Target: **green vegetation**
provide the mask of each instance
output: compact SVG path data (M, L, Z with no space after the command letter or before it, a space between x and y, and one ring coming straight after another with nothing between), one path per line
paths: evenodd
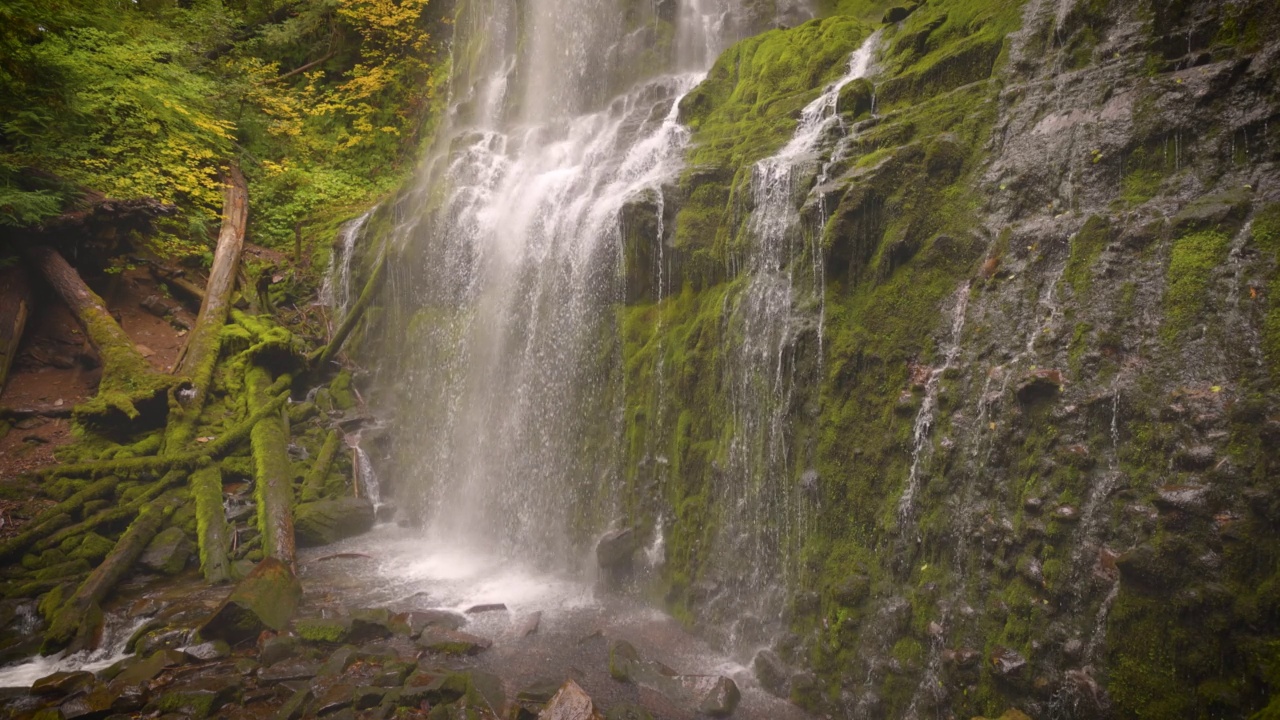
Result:
M58 3L17 2L0 9L0 92L8 100L0 111L0 225L24 227L77 206L91 192L122 199L148 197L177 205L181 214L162 223L161 232L146 241L154 253L167 257L200 256L208 252L221 201L219 170L232 160L242 165L250 182L250 233L258 244L292 249L304 230L362 206L396 186L426 131L448 65L437 52L446 29L438 9L421 0L196 1L71 0Z
M1225 261L1230 242L1228 237L1215 230L1206 230L1183 236L1174 241L1167 273L1167 284L1164 301L1165 309L1165 321L1161 330L1161 338L1167 342L1172 342L1184 336L1212 304L1210 281L1213 270Z

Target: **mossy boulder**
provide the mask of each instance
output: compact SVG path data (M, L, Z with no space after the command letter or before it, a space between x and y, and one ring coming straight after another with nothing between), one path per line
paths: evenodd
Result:
M301 547L312 547L325 545L366 532L373 526L375 518L373 505L367 500L362 498L347 497L300 504L295 508L294 527L297 544Z
M79 543L70 553L70 557L74 559L83 559L91 563L96 563L104 559L114 546L114 542L94 532L90 532L85 534Z
M260 562L248 576L239 582L219 608L207 619L200 629L201 636L206 639L222 639L233 645L257 637L264 629L285 630L291 622L302 593L301 585L288 566L276 558L268 558Z
M184 570L194 551L194 545L180 527L173 526L157 534L144 550L139 562L145 568L168 575L176 575Z

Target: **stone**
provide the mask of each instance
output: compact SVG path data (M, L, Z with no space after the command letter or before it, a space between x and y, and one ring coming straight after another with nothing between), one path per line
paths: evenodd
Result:
M624 640L616 640L609 645L609 662L608 667L610 676L615 680L622 682L633 682L633 674L636 667L641 661L638 651L628 642Z
M239 582L226 599L200 627L200 636L206 639L221 639L233 645L255 638L266 629L282 631L288 628L302 594L301 585L287 565L275 558L266 558L259 563L249 575Z
M741 696L739 689L732 679L722 676L680 675L675 679L680 688L692 698L692 706L700 713L713 717L725 717L731 715L736 708Z
M550 701L560 689L558 682L553 680L546 679L536 681L517 692L516 698L517 702L537 704L544 704Z
M111 712L112 694L104 687L98 686L87 692L78 693L63 701L58 707L62 720L87 720L104 717Z
M514 635L519 638L526 637L537 632L540 625L541 615L541 611L535 611L517 621L514 625Z
M585 691L572 680L567 680L556 694L538 716L538 720L602 720L602 716L596 711L592 700Z
M1190 447L1182 447L1174 452L1173 463L1176 468L1189 471L1197 471L1206 470L1214 466L1216 458L1216 451L1208 445L1197 445Z
M350 614L350 627L346 640L348 642L358 643L387 638L393 634L392 628L394 614L386 608L364 608L352 610Z
M1019 677L1027 664L1026 659L1016 651L1002 646L996 646L990 656L990 666L997 677L1009 679Z
M455 655L475 655L491 646L491 642L487 639L467 633L436 626L427 626L417 639L418 646L434 652Z
M1159 510L1167 512L1172 511L1182 512L1192 515L1207 517L1212 516L1212 511L1209 505L1209 488L1202 485L1165 485L1158 489L1156 495L1153 499L1153 503Z
M295 692L276 713L273 720L302 720L308 705L314 700L314 694L310 688L304 687Z
M214 716L220 708L239 699L243 689L241 682L236 676L220 676L199 678L168 688L151 703L161 711L179 713L197 720Z
M770 649L761 649L753 658L752 666L755 676L761 687L771 694L785 699L789 693L787 669L780 657Z
M166 668L179 666L187 662L186 656L182 652L166 649L157 651L144 659L133 662L124 667L115 677L112 681L113 685L130 685L150 681L160 674Z
M263 667L258 670L257 676L260 683L276 683L307 680L320 674L320 667L317 663L300 660L286 660L274 664L268 667Z
M183 571L193 554L194 546L183 530L177 527L170 527L157 534L147 546L138 561L141 566L153 571L175 576Z
M96 679L93 673L84 671L59 671L38 679L31 685L30 692L34 695L46 695L65 696L77 691L87 685L94 683Z
M465 612L468 614L476 614L497 611L505 611L509 608L503 603L489 603L470 606Z
M313 547L331 544L340 540L367 532L373 526L375 518L374 508L368 500L363 498L346 497L300 504L295 508L294 519L295 538L299 547Z
M418 637L424 628L434 625L457 631L468 623L465 617L455 612L443 610L426 610L424 611L412 611L395 616L396 620L407 624L410 637Z
M385 688L400 687L414 670L414 664L398 661L392 661L385 664L380 672L375 675L371 681L372 686Z
M73 559L83 559L95 564L101 561L115 546L114 542L94 532L88 532L73 551L68 556Z
M231 650L229 646L226 642L219 640L214 640L181 648L180 651L195 661L210 661L220 659L227 657L231 654Z
M346 616L330 618L303 618L294 622L294 630L300 639L309 642L317 642L338 643L345 642L350 633L352 624L351 618Z
M637 542L634 531L629 528L606 532L597 543L596 551L597 563L600 568L611 570L625 570L631 567L633 556L637 548Z
M288 659L296 655L298 648L298 638L292 635L284 634L277 634L264 639L260 644L258 659L262 666L267 667Z
M383 699L387 692L386 688L367 686L355 688L352 697L352 705L357 710L365 710L376 706L382 703Z
M318 716L329 714L351 706L356 689L353 685L345 683L336 683L325 690L319 695L311 709L311 713Z
M1052 518L1062 522L1073 523L1079 521L1079 511L1074 506L1068 505L1061 505L1054 509L1051 515Z
M324 676L334 676L342 673L359 660L358 649L353 646L348 645L339 648L331 654L321 667L318 674Z

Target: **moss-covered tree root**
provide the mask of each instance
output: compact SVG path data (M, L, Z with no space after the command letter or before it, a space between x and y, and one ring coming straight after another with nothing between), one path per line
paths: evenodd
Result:
M78 523L61 529L36 543L35 549L41 552L57 547L68 538L83 534L99 527L134 517L142 507L185 477L182 470L172 470L145 490L142 494L126 504L106 509Z
M69 464L48 468L37 473L38 477L49 479L60 477L98 477L109 474L130 475L147 472L159 472L174 468L191 468L204 465L225 454L249 437L252 429L259 421L279 411L289 397L289 392L285 391L277 395L269 402L256 408L247 419L211 442L202 450L163 456L117 459L104 461ZM273 394L279 391L279 387L288 387L286 382L273 387L268 391Z
M79 511L87 501L103 498L113 493L119 480L114 477L105 477L76 492L72 496L43 512L29 523L28 528L16 536L0 544L0 561L7 561L17 556L33 543L71 523L71 515Z
M170 493L145 506L111 551L57 611L42 645L41 652L47 656L70 646L74 649L88 647L102 617L99 605L118 581L128 572L149 543L170 516L178 503L177 494Z

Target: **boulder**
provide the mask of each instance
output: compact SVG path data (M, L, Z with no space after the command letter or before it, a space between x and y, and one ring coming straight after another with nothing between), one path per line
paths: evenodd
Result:
M352 618L345 616L330 618L304 618L297 620L294 624L294 630L301 639L308 642L321 642L338 643L345 642L351 630L352 624Z
M427 626L437 626L446 628L450 630L460 630L467 622L465 617L455 612L444 610L426 610L424 611L411 611L397 615L394 619L407 625L410 637L417 637Z
M755 676L763 689L777 697L786 698L789 694L787 669L780 657L770 649L762 649L755 655L752 665Z
M1005 647L997 646L990 655L990 665L997 677L1011 679L1020 676L1027 663L1026 659L1016 651Z
M294 523L296 542L299 547L311 547L325 545L366 532L373 527L375 517L373 505L366 499L349 497L300 504L295 508Z
M152 705L163 712L177 713L195 719L213 717L218 710L229 703L237 702L241 696L243 687L238 677L227 675L198 678L169 688L154 700Z
M206 640L221 639L233 645L246 640L255 639L264 629L282 631L288 628L302 593L301 585L287 565L275 558L266 558L258 564L250 574L238 583L226 599L200 627L200 636Z
M264 667L268 667L292 657L297 653L298 639L292 635L284 634L279 634L265 638L260 644L258 656L258 661Z
M66 696L96 681L93 673L82 671L59 671L36 680L31 686L30 691L32 695L47 695Z
M229 645L225 642L220 640L214 640L181 648L180 649L184 654L193 660L205 662L224 658L229 656L231 652Z
M600 568L608 570L626 570L631 568L634 553L637 548L637 542L634 531L629 528L607 532L599 541L596 550L597 561Z
M572 680L567 680L556 694L538 716L539 720L602 720L602 716L595 710L593 702L586 692Z
M124 686L147 682L159 675L164 669L181 665L187 662L186 656L181 652L174 650L160 650L145 658L129 663L112 681L112 685Z
M422 631L417 640L418 645L423 648L435 652L454 655L475 655L491 646L491 642L487 639L459 631L451 630L443 627L429 626Z
M176 575L184 570L193 553L194 548L193 544L182 529L177 527L169 527L155 536L143 552L139 560L140 565L152 571L170 575Z

